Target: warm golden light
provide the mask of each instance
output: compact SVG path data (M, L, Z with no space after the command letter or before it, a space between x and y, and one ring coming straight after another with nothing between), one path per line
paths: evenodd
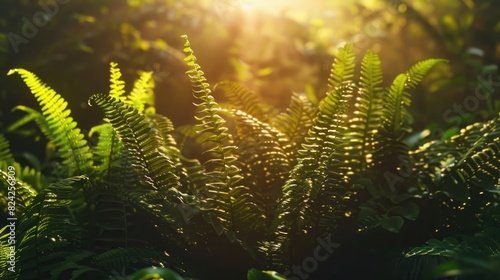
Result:
M270 14L279 14L284 12L297 11L301 11L309 13L313 13L325 8L325 5L323 1L315 0L249 0L239 0L234 2L234 7L238 7L242 11L246 13L260 12L264 12ZM330 3L329 6L333 6Z
M240 3L240 9L246 12L260 11L264 11L270 13L279 13L289 8L292 8L297 5L299 1L276 0L272 1L266 0L242 0Z

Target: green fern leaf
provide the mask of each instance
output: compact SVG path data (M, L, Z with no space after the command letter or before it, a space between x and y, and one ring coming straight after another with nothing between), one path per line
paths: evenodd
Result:
M298 163L292 171L289 179L283 188L283 194L278 206L276 219L273 223L273 228L298 232L302 231L306 223L320 225L321 230L329 230L334 224L335 217L338 217L339 203L344 196L336 192L344 193L340 186L345 183L347 172L342 166L345 155L341 152L345 143L344 133L346 128L346 112L352 92L351 88L354 65L354 55L352 45L348 45L341 49L335 61L330 80L331 89L326 98L321 101L315 118L303 145L304 150L300 151L300 155Z
M354 77L355 59L354 44L348 44L340 49L335 59L334 65L330 73L330 76L328 80L328 83L331 89L337 89L340 87L347 87L351 85Z
M14 161L14 159L10 150L10 145L8 141L3 134L0 134L0 162L4 162L7 164L12 164Z
M87 250L75 250L71 252L67 252L67 254L64 258L65 260L56 268L51 271L51 279L61 279L68 276L66 275L71 275L72 279L84 279L84 277L93 278L104 278L109 276L109 273L103 271L86 264L95 254L94 252Z
M407 258L418 256L439 256L448 257L454 259L460 259L467 255L478 256L498 257L500 254L500 243L497 241L500 240L500 228L494 227L489 227L479 232L472 236L462 236L458 238L450 236L440 240L432 239L428 241L426 245L418 247L412 249L404 255Z
M103 252L111 250L115 248L124 247L122 248L147 246L149 242L137 234L138 230L136 210L131 203L127 203L126 198L120 196L120 192L124 192L116 185L120 183L113 180L114 186L105 188L106 185L97 185L91 198L93 209L93 225L98 229L98 233L92 239L92 247L95 252Z
M144 191L148 190L153 191L161 191L168 194L167 200L176 203L181 203L182 199L181 195L178 191L180 184L177 177L174 172L174 165L170 158L166 156L164 147L162 146L160 138L156 131L151 129L150 125L143 115L138 112L137 110L110 96L105 96L101 94L97 94L90 97L90 100L96 103L104 112L109 121L119 136L123 144L131 157L133 167L137 175L134 181L145 188Z
M110 90L109 95L117 99L124 100L124 98L122 95L126 94L125 93L125 83L121 78L122 75L117 63L111 61L110 66Z
M226 97L228 98L232 108L240 110L252 116L265 123L270 122L262 107L261 103L256 95L238 84L239 83L229 81L225 81L220 83L215 86L220 89L224 92Z
M154 81L152 78L152 72L143 72L140 77L135 83L132 91L128 97L128 101L126 103L130 105L142 113L154 113L154 91L153 93L154 85ZM145 112L145 110L146 109L149 111Z
M110 179L111 172L120 165L120 160L122 153L123 144L119 140L118 136L110 123L106 123L92 127L89 133L91 137L97 134L98 138L97 144L91 149L94 156L94 170L96 174L96 178Z
M462 201L467 200L469 195L469 188L473 186L477 186L489 192L498 192L500 189L500 182L494 180L500 175L499 148L497 143L500 138L500 117L485 123L478 123L469 126L461 130L460 134L456 135L448 140L433 141L428 143L412 152L411 156L414 162L419 178L430 192L444 191L453 198Z
M401 140L406 134L411 131L409 120L409 114L406 109L410 104L411 100L411 96L406 90L406 83L408 78L405 74L401 74L396 77L391 86L389 91L384 100L383 118L385 131L390 135L391 139Z
M209 149L205 151L213 155L204 165L207 178L206 185L208 197L200 199L205 202L204 209L209 215L207 218L219 234L225 233L231 241L237 240L235 233L240 233L244 235L250 229L264 218L261 211L255 202L255 198L248 191L248 187L239 184L242 178L236 165L237 159L234 155L236 148L233 143L232 135L228 133L228 129L225 125L225 121L219 114L221 109L214 99L206 79L200 67L197 63L189 42L187 36L183 35L185 51L188 55L185 60L190 68L187 72L192 84L194 97L199 101L196 119L198 120L200 129L199 133L205 133L209 136L204 139L204 143L209 144Z
M163 145L163 141L157 129L153 127L146 117L133 108L112 97L99 94L91 96L90 100L102 108L107 118L120 138L126 152L122 155L120 168L114 169L109 184L104 184L98 194L96 207L100 212L103 219L99 224L102 229L103 234L111 234L111 238L104 236L97 239L101 248L113 248L145 242L149 244L148 240L130 237L129 229L135 224L126 222L131 219L130 215L137 217L138 213L149 216L155 224L166 229L164 233L170 246L179 249L177 244L182 244L183 240L179 227L185 221L180 206L184 205L185 195L180 192L180 179L176 174L176 165L167 155L167 150ZM108 224L110 220L117 228L109 228ZM118 228L123 235L116 236L116 232ZM124 215L115 216L120 213Z
M17 105L13 110L13 111L18 110L26 113L26 115L14 123L10 126L9 125L8 131L12 132L33 120L38 126L44 135L50 135L51 131L49 126L43 115L38 111L34 109L21 105Z
M175 173L179 178L181 185L185 188L179 189L182 191L188 192L187 188L190 184L191 179L189 178L187 169L183 164L194 165L200 164L197 160L192 160L187 158L182 155L178 147L177 141L175 139L173 135L174 131L174 126L170 119L161 115L155 114L149 114L145 116L151 124L152 128L157 131L161 139L161 144L165 149L165 153L173 162L175 166Z
M19 219L19 224L16 229L17 237L17 242L16 251L18 258L17 267L19 278L24 279L44 279L48 278L50 272L58 267L67 253L82 245L84 232L79 224L81 211L86 209L86 204L83 198L82 188L87 182L86 177L80 176L62 180L50 186L37 195L30 205Z
M43 115L48 127L48 131L42 128L42 132L46 133L47 138L55 144L63 159L63 163L67 169L69 175L82 174L88 174L92 167L92 156L84 136L79 129L76 122L69 116L71 111L67 108L67 102L58 94L52 89L41 82L37 76L30 72L23 69L14 69L9 71L9 75L17 73L21 76L41 106Z
M406 88L409 89L415 88L423 79L428 72L436 65L439 63L443 62L447 62L447 60L443 59L426 59L428 60L421 61L417 63L410 68L406 74L407 76Z
M25 210L32 202L33 197L37 196L37 191L30 185L20 180L20 176L21 171L18 164L8 165L0 164L0 185L1 189L0 194L0 208L5 217L17 217L23 214ZM15 211L10 211L9 208L12 208L14 205Z
M429 59L415 65L405 74L401 74L396 77L388 91L384 97L382 113L382 128L376 138L376 151L373 155L373 160L376 172L384 174L384 180L379 180L378 184L389 184L391 188L403 182L397 182L389 178L393 174L399 174L398 168L402 165L411 165L409 157L409 147L402 141L411 131L411 124L412 120L408 109L411 104L411 96L408 90L414 88L431 68L444 60L440 59ZM410 180L402 180L408 183Z
M174 138L172 134L174 132L174 128L173 124L170 119L161 115L155 114L147 114L146 117L151 122L153 129L157 130L161 138L162 145L167 149L166 154L173 160L178 163L182 157L181 153L177 146L176 140Z
M360 86L358 92L359 96L355 105L356 109L354 118L350 119L350 128L348 134L352 147L351 156L353 163L353 172L358 173L363 171L367 168L371 166L372 156L375 148L376 134L380 127L381 119L382 97L382 89L381 87L383 79L380 59L376 53L372 51L368 51L362 61L361 69Z
M239 147L236 153L242 164L242 174L249 174L243 178L242 183L247 186L252 186L249 191L251 191L260 203L259 206L263 208L263 212L267 220L271 218L278 198L281 193L281 187L285 180L288 176L291 168L285 149L289 144L288 139L279 131L273 128L268 124L262 122L250 115L238 110L233 110L232 114L236 121L238 134L235 140Z
M313 119L317 111L306 97L295 93L292 96L291 101L286 110L275 117L271 124L278 130L286 135L289 140L290 144L284 148L288 156L291 160L292 165L295 165L298 155L297 151L304 142L304 139L307 135L307 133L311 127Z

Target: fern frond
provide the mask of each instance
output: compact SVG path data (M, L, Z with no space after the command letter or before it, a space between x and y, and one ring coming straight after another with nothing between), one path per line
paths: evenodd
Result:
M411 95L406 90L406 85L408 77L404 74L399 74L394 80L389 90L384 99L384 108L382 112L382 116L384 124L383 127L384 129L392 139L401 140L407 133L411 131L410 122L410 116L407 110L411 102Z
M82 188L87 182L86 178L82 176L78 176L62 180L50 186L37 195L30 205L18 220L19 224L16 229L18 245L16 247L18 257L17 266L18 274L21 279L44 279L48 278L50 272L58 267L63 260L68 251L72 251L82 245L82 240L84 233L80 224L81 207L86 207L83 197Z
M16 175L19 181L22 181L25 185L29 186L31 193L35 194L39 192L46 187L46 180L40 171L37 170L28 166L22 167L19 163L15 163L12 165L16 170Z
M21 214L30 203L31 198L36 195L38 191L42 189L42 177L40 172L27 166L22 168L20 164L15 161L10 150L10 145L7 139L0 133L0 184L1 188L0 197L0 204L4 214L8 213L9 200L13 206L14 205L18 215ZM15 197L15 201L11 199Z
M485 123L477 123L469 126L461 130L460 134L456 135L448 140L433 141L422 146L411 153L412 158L415 163L415 167L424 186L431 192L444 191L451 197L460 201L466 201L469 195L469 187L476 186L490 192L497 192L500 188L500 183L494 179L500 175L499 148L497 143L500 138L500 117Z
M152 129L156 130L161 139L161 144L165 149L165 154L171 159L175 166L175 172L179 179L183 188L180 190L187 193L190 179L187 173L188 173L184 165L185 164L196 164L199 162L187 158L182 155L177 143L173 136L174 128L173 124L168 118L161 115L155 114L146 115L147 119L151 124Z
M341 87L347 87L351 86L354 75L355 63L355 59L354 44L348 44L343 47L339 51L336 56L334 65L332 69L328 80L328 84L331 90L336 90Z
M95 252L103 252L117 248L139 247L147 245L150 243L138 234L142 229L139 228L137 215L133 206L122 198L120 196L120 191L116 185L103 190L103 185L98 185L91 199L94 208L92 225L98 229L98 232L92 241L92 247Z
M123 101L125 99L123 96L125 93L125 83L121 78L122 75L117 63L111 61L110 66L110 88L109 95L115 98Z
M222 90L229 101L231 105L234 109L240 110L252 116L265 123L270 122L262 106L260 101L256 95L235 82L229 81L225 81L216 85L216 87Z
M175 167L171 159L166 156L164 147L162 146L160 137L150 126L144 115L140 114L137 110L110 96L105 96L101 94L97 94L90 97L90 100L94 102L102 109L120 138L124 146L131 157L133 167L137 175L134 181L143 187L143 192L147 190L152 191L159 191L169 196L164 198L174 204L182 202L182 197L178 190L180 186L178 179L174 171Z
M152 72L143 72L135 83L126 103L136 109L141 113L146 113L145 109L149 110L147 113L154 113L154 94L153 90L155 85L154 86L154 81L152 78Z
M403 263L412 263L412 269L408 272L415 275L420 271L428 271L430 276L437 278L442 278L446 276L453 276L465 279L497 279L500 275L499 265L500 261L500 245L498 241L500 238L500 228L496 227L489 227L479 232L472 236L447 237L442 240L430 239L426 245L414 248L404 255ZM437 259L438 261L431 262Z
M321 225L315 229L324 232L334 226L334 219L338 216L341 206L337 205L344 196L340 186L347 180L347 171L342 167L344 155L343 147L345 143L344 134L346 127L346 113L352 92L351 88L354 65L354 55L352 45L348 45L339 51L338 57L335 61L330 80L331 89L326 98L320 102L319 109L303 145L304 150L300 151L300 157L298 163L291 173L290 178L283 188L283 194L280 200L276 218L274 222L274 229L278 226L283 230L297 233L304 230L306 224L312 224Z
M373 155L373 160L376 172L383 173L387 183L392 187L398 183L387 178L392 174L398 174L398 168L402 165L411 166L409 155L409 147L402 141L411 131L411 114L407 111L411 103L411 96L408 90L414 88L423 78L428 71L438 63L445 61L441 59L430 59L412 66L406 74L401 74L396 77L388 91L384 97L382 113L381 117L383 124L378 136L376 138L376 150ZM378 180L381 185L383 180Z
M3 134L0 134L0 162L4 162L8 165L13 163L14 161L13 155L12 154L10 150L10 145L8 141Z
M30 89L32 93L36 98L42 108L42 112L45 120L48 126L48 131L45 131L47 138L55 144L63 159L63 163L68 170L68 175L82 174L86 174L92 169L92 156L84 136L79 128L77 128L77 124L70 116L70 110L66 108L68 103L58 94L52 89L39 80L37 76L30 72L23 69L14 69L9 71L9 75L15 73L19 74Z
M99 246L111 248L130 246L136 247L142 242L150 243L146 239L133 237L132 232L138 234L136 221L131 223L133 217L137 220L141 215L149 217L150 223L163 228L164 242L168 248L180 249L178 244L183 244L182 228L179 228L186 222L180 207L184 205L186 196L178 190L181 186L180 179L176 174L176 166L173 160L169 157L162 138L156 128L152 127L147 118L135 109L112 97L99 94L91 96L91 100L101 107L109 121L119 136L126 152L121 158L122 163L119 169L114 170L113 180L108 184L102 185L103 190L98 192L99 198L96 205L96 210L102 211L103 220L98 223L105 235L98 238Z
M433 67L439 63L443 62L447 62L447 60L443 59L429 59L418 62L410 68L406 74L407 77L406 86L407 89L411 89L416 88L417 85L422 81L425 76Z
M202 206L210 216L210 220L218 234L225 233L231 241L236 240L236 232L244 235L264 218L251 193L249 193L248 188L239 184L242 178L236 165L237 159L234 155L236 148L233 143L232 135L228 133L228 129L225 125L225 121L219 114L221 109L214 99L204 74L197 62L187 36L183 35L185 51L188 55L185 60L190 68L187 73L191 81L195 98L199 101L196 119L198 120L200 127L199 133L207 133L208 137L203 141L212 146L206 151L214 156L204 164L207 179L206 185L208 197L203 199L207 204Z
M40 129L41 132L45 135L49 135L51 134L51 130L48 123L47 122L43 115L38 111L34 109L21 105L17 105L13 110L13 111L18 110L23 112L27 114L26 115L11 125L8 129L9 131L13 131L33 120L37 124Z
M408 77L404 74L400 74L394 80L389 90L384 97L384 104L381 115L382 126L375 139L375 150L373 154L373 172L385 175L377 177L377 184L388 185L395 191L396 184L400 189L401 180L393 180L392 176L398 176L399 167L403 165L410 165L409 158L409 147L403 142L403 138L411 131L411 116L406 108L410 105L411 97L406 88L406 84Z
M451 169L449 174L445 174L441 188L451 197L460 201L464 202L469 199L469 193L468 188L472 185L478 186L488 191L499 193L500 191L500 182L497 180L500 173L500 144L498 144L500 137L494 139L495 142L489 144L480 151L478 151L471 155L464 157L462 162L457 163L456 166Z
M119 167L122 153L123 145L119 140L118 136L110 123L106 123L92 127L88 135L91 137L97 134L98 138L97 144L92 149L94 165L94 171L96 175L96 178L108 179L108 181L113 169Z
M181 153L177 146L176 140L174 138L172 134L174 132L174 128L173 124L170 119L164 116L157 114L147 114L146 116L148 121L150 121L152 128L156 130L161 139L162 146L168 150L166 152L167 156L177 163L179 162L182 157Z
M297 151L304 142L304 139L307 135L307 133L311 127L316 112L316 108L310 102L307 97L294 93L292 96L290 103L286 110L278 115L273 119L271 124L278 130L286 135L290 142L289 146L285 147L285 150L293 165L295 165L298 156Z
M9 255L11 246L8 243L9 228L5 227L4 227L0 229L0 269L1 269L0 273L0 277L3 279L7 280L16 279L17 274L16 273L15 266L14 268L10 268L10 257ZM14 269L14 272L11 270Z
M382 90L381 86L383 80L380 60L376 52L368 51L364 57L361 66L360 88L359 86L357 101L355 105L356 110L354 113L354 118L351 118L349 122L350 126L347 135L349 137L352 149L349 153L353 164L353 172L358 173L363 171L371 165L372 158L376 143L376 135L381 123L382 95Z
M440 241L441 240L432 239L426 242L426 245L414 248L405 254L405 258L416 256L428 255L441 256L456 258L464 255L473 253L484 254L490 256L500 256L500 243L498 242L500 239L500 228L490 227L479 232L472 236L463 236L458 239L455 237L447 237Z
M87 250L75 250L71 252L67 252L67 254L64 258L64 262L63 262L56 268L51 271L51 275L52 279L62 279L71 275L72 279L93 278L104 278L110 275L102 270L97 269L92 265L90 264L91 258L96 255L94 252Z
M248 174L243 178L242 183L247 186L253 186L248 190L253 193L260 202L259 204L264 208L264 212L266 219L270 219L274 210L276 202L281 193L281 187L288 175L291 167L288 156L286 155L285 148L289 146L289 142L285 135L273 128L268 124L262 122L250 115L240 110L232 110L232 114L236 120L238 133L235 141L239 147L237 151L238 158L242 164L242 174Z
M21 170L13 168L14 166L11 165L7 166L0 163L0 185L1 189L0 196L0 209L4 217L17 217L24 213L26 208L32 203L32 199L36 196L37 192L30 185L19 180L18 174ZM16 210L11 211L12 207Z

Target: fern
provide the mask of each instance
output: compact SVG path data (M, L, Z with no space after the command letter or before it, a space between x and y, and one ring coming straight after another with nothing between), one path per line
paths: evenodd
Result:
M493 256L500 255L500 244L496 241L500 240L500 229L492 227L484 230L471 237L467 236L463 236L461 241L454 237L449 237L445 238L441 241L433 239L428 241L426 245L420 247L414 248L405 254L406 258L419 255L430 255L450 257L460 257L461 255L473 253L479 253Z
M304 143L304 139L312 125L312 121L316 113L316 109L304 95L293 94L289 105L286 110L275 117L271 124L278 130L285 134L288 139L290 144L284 148L288 157L291 159L293 167L297 162L298 154L297 152L299 148Z
M0 164L0 185L1 189L0 196L0 207L2 210L2 214L5 214L6 218L17 217L26 211L26 209L32 202L33 197L35 197L37 193L29 184L19 181L18 170L11 168L14 166L7 167ZM15 211L11 211L11 209L15 209ZM14 176L12 172L12 171L14 171Z
M355 64L354 63L355 57L354 48L354 44L348 44L339 50L339 51L335 60L335 64L330 73L328 81L329 86L331 90L337 90L340 88L345 88L351 86L354 75Z
M269 120L263 109L259 100L256 95L241 86L235 82L225 81L217 84L216 88L221 89L225 94L231 104L232 108L240 110L252 116L265 123L269 122Z
M14 159L10 150L10 146L8 141L7 140L4 135L0 134L0 162L4 162L8 164L10 164L14 162Z
M411 67L407 73L398 75L394 80L389 90L384 99L384 108L382 113L382 117L384 124L384 130L388 133L391 139L398 140L402 139L406 134L411 131L410 124L410 116L407 110L411 103L411 97L407 90L415 87L422 79L427 72L438 63L445 61L441 59L430 59L418 63Z
M170 195L164 199L174 203L182 203L182 197L178 191L179 185L177 177L173 171L174 165L170 159L166 156L158 135L149 125L144 116L122 102L111 97L98 94L91 96L90 100L94 102L101 107L109 121L113 126L131 157L133 167L137 175L132 183L136 183L143 186L144 190L159 191Z
M246 186L252 186L249 190L259 202L258 204L266 218L267 222L263 230L268 227L272 218L276 202L281 193L281 187L285 180L288 176L291 168L285 149L289 144L285 136L280 132L276 130L269 125L239 110L233 111L232 114L236 121L238 134L235 142L239 144L239 148L235 153L241 160L241 173L247 175L242 179L242 183Z
M154 86L154 81L152 78L152 72L145 72L140 75L139 79L135 82L134 86L128 98L129 102L127 103L142 113L147 113L144 111L146 108L149 112L148 113L154 113L154 96L153 92Z
M392 178L394 174L398 174L400 166L412 166L409 155L409 147L404 143L403 138L406 137L411 130L411 116L407 109L411 103L411 96L408 90L414 88L417 84L429 70L437 64L444 61L440 59L430 59L412 66L406 74L400 74L395 78L383 99L383 107L381 115L382 127L378 135L375 139L375 151L373 154L373 172L385 174L376 182L379 184L387 184L394 190L400 188L401 183L399 178Z
M248 191L248 187L239 184L242 178L238 173L238 168L234 165L237 160L234 155L235 147L231 136L224 125L225 121L219 114L220 108L214 99L201 69L197 62L189 43L187 36L183 36L185 41L184 50L188 55L185 59L190 69L187 73L191 81L195 98L200 102L196 104L198 110L196 119L200 122L200 133L205 133L209 135L204 142L212 146L206 151L214 156L204 164L205 168L206 184L208 197L202 199L207 203L203 206L210 216L210 220L219 235L225 232L230 240L236 240L235 233L244 232L263 219L262 211L258 208L254 198Z
M125 94L125 83L121 78L122 75L117 63L111 61L110 66L110 88L109 95L117 99L119 99L123 101L124 99L123 95Z
M34 120L38 127L44 135L51 135L51 130L47 122L42 113L36 110L22 105L17 105L13 110L18 110L27 114L17 121L10 125L7 131L14 131L28 123Z
M196 160L192 160L187 158L182 155L177 143L173 135L174 131L174 127L170 119L158 114L148 114L147 118L151 125L153 129L157 131L161 139L161 144L165 149L165 153L167 157L171 159L175 167L175 174L178 176L180 184L180 191L184 192L188 192L188 186L191 184L187 169L185 165L199 164Z
M444 276L460 276L460 280L470 275L470 279L496 279L500 274L498 267L500 260L500 245L498 241L500 238L500 228L496 227L491 227L483 230L472 236L463 236L459 238L453 237L447 237L442 240L431 239L425 245L418 247L412 249L404 255L405 258L412 259L419 257L425 260L435 257L440 257L447 262L442 261L436 265L429 267L428 262L419 262L420 266L415 267L413 271L428 271L432 269L432 276L440 278Z
M354 248L372 254L377 248L371 241L387 238L385 231L369 231L379 226L392 232L419 230L432 238L444 239L408 251L404 260L410 267L401 267L407 278L421 275L435 265L442 269L450 261L458 263L469 257L480 256L480 264L494 264L499 252L497 244L500 216L497 203L500 186L500 116L489 122L469 126L448 140L432 141L414 150L407 146L404 139L411 130L410 90L415 88L431 68L442 60L432 59L416 64L407 73L397 76L388 90L383 90L379 56L370 50L363 58L359 79L355 76L355 57L353 45L347 45L339 51L328 80L329 88L325 98L317 104L298 94L293 95L288 108L271 118L259 103L258 97L232 81L218 84L233 106L231 110L222 109L216 101L186 37L184 36L189 76L198 109L196 115L197 126L175 128L169 119L155 113L151 73L143 73L128 96L117 63L110 63L110 94L94 94L89 101L105 113L104 123L92 128L89 135L95 142L89 147L70 115L66 102L31 73L21 69L10 71L20 73L42 107L42 113L26 107L17 107L27 115L11 126L8 131L16 130L33 119L57 147L70 174L88 174L89 179L82 176L65 178L46 187L47 180L36 170L21 167L14 159L5 138L0 134L0 170L10 167L16 168L16 204L19 217L18 238L19 274L0 274L1 278L102 278L130 274L137 270L139 276L149 272L140 269L151 265L173 267L184 275L236 279L241 278L225 271L239 271L250 266L281 270L316 253L314 239L329 236L343 245L328 264L344 273L357 274L345 267L353 258L343 253ZM8 216L9 173L0 171L0 203L4 216ZM385 256L399 256L407 242L403 239L384 244ZM0 232L0 260L6 262L8 254L6 228ZM251 270L247 277L281 277L276 274ZM403 168L408 171L402 180L387 181L387 174L399 174ZM190 159L198 147L205 152L205 160ZM429 223L419 211L428 211L434 215Z
M46 134L49 140L53 141L61 155L63 159L63 163L69 171L69 175L77 175L86 174L91 170L92 164L92 156L84 136L79 129L76 122L70 117L70 110L66 109L67 103L62 97L49 87L42 83L37 76L30 72L23 69L12 69L8 74L18 73L23 79L41 106L45 121L47 122L48 130L43 130Z
M368 51L363 59L361 66L361 74L357 100L355 105L356 109L354 113L354 118L350 118L348 135L352 147L351 156L353 163L353 172L356 173L362 172L372 166L372 158L376 143L376 137L381 121L382 95L382 90L381 86L383 80L380 60L377 54L372 51Z
M499 183L494 180L495 176L500 170L498 159L499 155L497 142L500 136L500 126L498 125L499 117L486 123L478 123L467 127L461 130L460 134L456 135L448 140L433 141L426 144L412 152L412 157L416 167L419 172L419 178L430 191L434 192L440 190L447 192L449 196L460 201L466 201L469 195L468 189L473 185L480 187L488 191L495 191L499 189Z
M107 181L97 186L93 195L95 203L95 225L99 228L100 233L95 240L96 249L100 251L118 248L138 248L149 244L148 239L141 236L141 214L149 218L151 223L170 229L164 232L168 237L163 243L170 244L181 244L182 239L178 232L178 224L182 224L182 216L178 207L184 200L184 195L179 191L180 183L174 162L168 157L159 132L151 126L147 119L135 109L112 97L97 94L92 96L90 100L101 107L110 123L123 144L123 152L120 152L119 166L114 166L108 171L110 175Z
M167 238L161 244L167 248L179 252L172 261L184 255L179 247L184 241L179 227L182 223L182 212L178 206L184 203L185 195L180 192L181 184L180 176L187 176L185 171L180 164L174 141L169 134L171 130L171 124L168 119L153 115L144 116L135 109L110 96L94 95L89 100L102 108L109 122L113 127L123 146L124 153L119 153L119 167L115 165L110 166L110 179L98 188L93 199L95 203L95 224L100 230L100 234L96 237L95 246L99 251L110 250L127 250L131 252L140 252L144 246L151 246L148 239L141 236L143 224L141 216L149 217L151 223L169 229L163 231ZM121 259L131 261L132 255L123 255Z
M120 161L123 150L123 144L120 142L118 137L111 124L106 123L94 127L90 130L89 135L90 136L98 135L97 144L92 149L94 166L94 170L96 177L111 180L109 177L112 176L111 172L120 166Z
M77 246L81 246L81 240L84 233L80 224L79 209L74 207L86 207L82 197L82 187L86 182L85 178L80 176L66 179L54 184L47 188L37 195L31 204L18 220L19 224L16 230L17 236L17 241L16 252L19 258L17 263L19 266L18 276L24 279L43 279L48 277L51 271L55 269L63 259L67 251L71 251ZM15 274L8 274L4 277L10 277Z
M321 232L327 232L333 228L335 219L339 216L340 205L336 204L344 197L343 190L339 189L339 184L345 183L346 170L336 164L336 160L342 162L343 155L342 146L342 136L346 126L345 121L345 114L350 96L354 65L354 54L352 45L348 45L340 50L334 64L329 81L331 89L326 98L321 101L317 114L305 139L304 150L300 151L298 163L292 171L290 177L283 187L283 194L280 199L273 227L278 230L288 230L293 234L307 231L313 226Z
M51 271L51 275L52 279L57 279L68 278L70 274L72 279L81 279L84 277L92 278L105 277L109 275L109 273L103 271L95 268L90 265L86 264L95 254L94 252L86 250L75 250L64 257L64 262L59 266Z
M429 59L418 62L414 65L406 72L407 80L406 87L407 89L411 89L416 88L419 83L420 83L429 71L436 65L443 62L447 62L447 60L443 59Z
M10 145L6 138L0 133L0 205L3 214L10 218L21 215L31 203L31 199L37 194L37 190L41 190L41 174L33 169L28 167L22 168L19 163L15 162L10 150ZM13 211L10 209L16 209Z

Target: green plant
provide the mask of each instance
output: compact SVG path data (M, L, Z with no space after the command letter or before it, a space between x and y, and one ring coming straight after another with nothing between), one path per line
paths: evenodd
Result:
M328 237L342 246L331 255L324 269L313 274L314 280L336 272L341 276L354 278L364 275L356 262L364 253L379 253L378 265L388 265L393 261L412 261L411 256L431 251L443 245L435 242L406 254L409 258L401 260L401 253L416 245L407 229L418 228L419 239L476 233L486 226L485 219L496 220L498 208L499 146L500 118L468 127L449 140L428 142L412 151L404 142L411 129L411 117L407 110L411 102L411 91L440 59L430 59L416 64L407 72L397 76L388 88L384 90L380 59L372 50L364 56L359 75L355 70L355 55L352 44L340 49L330 75L328 94L318 105L304 96L294 94L286 111L276 114L266 111L251 93L235 83L223 82L217 86L232 100L232 108L222 108L216 100L185 36L186 57L197 108L197 126L183 131L198 130L197 138L208 160L186 158L183 154L190 147L183 144L190 135L175 130L168 118L155 113L150 72L143 74L127 96L117 64L111 64L111 93L93 95L88 102L104 111L103 123L93 127L86 136L71 117L63 98L28 71L16 68L9 73L19 73L42 107L40 112L23 107L58 151L53 171L42 175L39 170L23 169L15 162L5 138L0 136L0 148L3 220L16 215L16 261L15 274L7 270L10 248L8 243L9 227L2 229L2 279L81 279L119 277L135 273L146 276L151 271L139 269L151 266L174 269L181 275L205 279L282 279L280 275L248 268L283 271L311 255L318 238ZM381 250L374 241L382 237L399 239ZM377 277L386 277L399 267L396 273L413 272L401 265L379 273ZM17 203L15 215L8 212L9 201ZM438 212L432 222L420 212ZM355 256L350 256L360 243L368 245ZM15 170L16 181L9 180L8 166ZM7 192L10 185L16 187L15 197ZM452 257L460 254L450 255L444 249L437 255ZM457 226L451 226L451 219L462 219ZM392 253L387 260L382 258L385 251ZM471 237L467 244L481 242ZM486 249L476 245L478 252ZM420 266L421 272L429 268Z

